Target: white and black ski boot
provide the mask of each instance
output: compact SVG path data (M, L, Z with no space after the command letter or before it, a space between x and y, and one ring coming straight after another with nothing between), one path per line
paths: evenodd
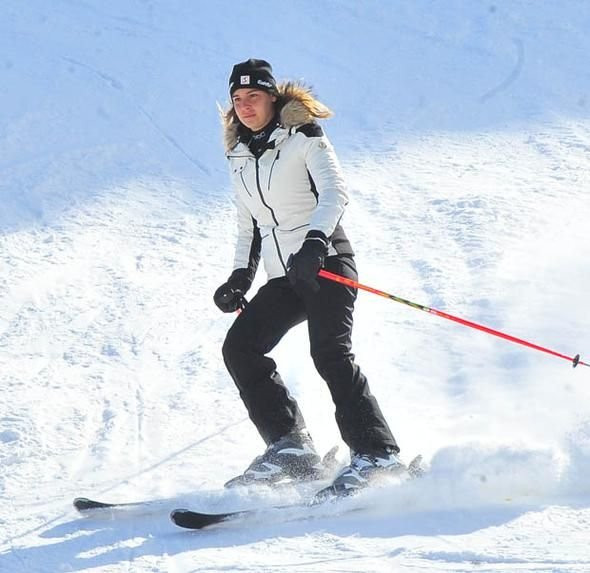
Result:
M299 431L290 433L269 445L264 453L256 458L241 475L235 477L224 484L226 488L255 484L270 485L285 481L309 481L323 478L324 467L321 458L317 453L310 436L306 431Z
M390 475L397 475L408 472L408 467L403 463L394 451L382 453L378 455L357 453L352 452L350 464L342 469L335 478L331 485L321 490L315 495L314 502L320 503L329 499L343 497L357 493L381 476Z

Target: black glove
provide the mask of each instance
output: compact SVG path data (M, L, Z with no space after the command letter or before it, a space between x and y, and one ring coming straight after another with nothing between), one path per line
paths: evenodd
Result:
M245 307L246 302L244 296L250 287L252 282L248 269L235 269L226 282L216 290L213 298L215 303L220 310L225 313L230 313Z
M322 231L310 231L298 252L289 256L287 264L287 276L290 283L295 290L300 292L309 291L316 293L320 288L317 278L318 271L322 268L324 261L328 251L328 240Z

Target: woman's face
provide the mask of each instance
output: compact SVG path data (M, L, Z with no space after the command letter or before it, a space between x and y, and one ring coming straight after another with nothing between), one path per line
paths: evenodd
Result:
M235 91L232 97L233 105L239 120L243 124L252 131L260 130L268 124L274 115L274 104L277 100L276 96L262 90L247 88L240 88Z

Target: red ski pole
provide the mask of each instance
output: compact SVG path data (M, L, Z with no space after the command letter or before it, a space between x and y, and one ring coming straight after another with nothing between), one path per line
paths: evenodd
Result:
M458 323L487 333L524 346L547 353L571 362L574 368L579 364L585 366L590 366L590 364L581 361L579 354L571 357L502 332L468 320L457 317L452 315L399 297L369 286L364 285L353 280L331 272L322 269L318 273L321 277L384 297L411 307Z

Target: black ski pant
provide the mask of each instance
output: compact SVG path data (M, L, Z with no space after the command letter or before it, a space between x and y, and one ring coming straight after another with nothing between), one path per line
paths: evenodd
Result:
M272 279L262 287L236 319L229 331L223 346L224 361L239 391L250 417L268 446L288 433L305 427L305 423L297 403L283 383L274 360L267 355L291 328L307 319L311 355L318 372L328 385L335 407L335 417L343 440L354 452L376 454L399 449L375 398L371 393L367 380L354 360L351 350L351 337L356 289L319 277L320 289L317 293L296 293L285 277ZM357 281L354 259L350 255L337 255L326 259L324 268Z

